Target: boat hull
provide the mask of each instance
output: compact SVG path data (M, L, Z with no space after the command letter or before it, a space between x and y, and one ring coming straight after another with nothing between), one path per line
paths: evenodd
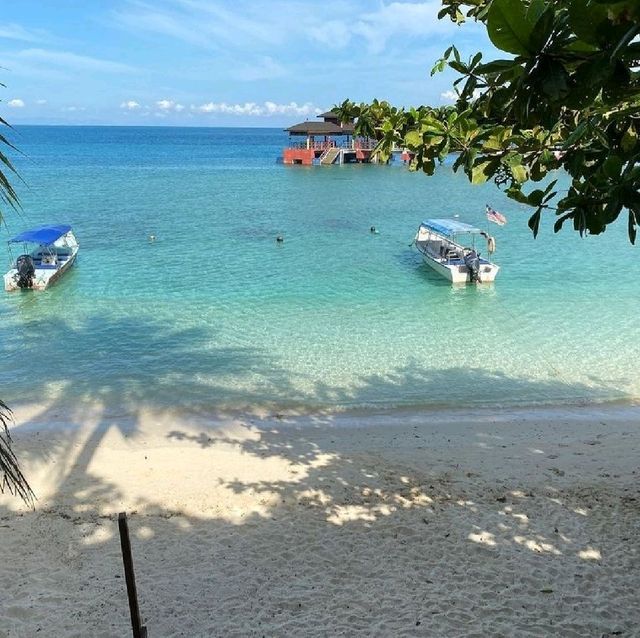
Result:
M436 272L454 284L460 284L471 283L471 276L467 266L456 264L448 264L438 260L421 251L424 262ZM494 282L500 267L490 262L483 262L480 266L480 280L476 283L489 283Z
M36 268L33 286L25 290L36 290L40 291L44 290L54 283L65 273L69 270L76 260L78 250L76 249L70 255L68 259L56 269L48 269ZM16 279L17 271L14 267L4 275L4 285L5 291L12 292L10 291L22 290L17 284Z

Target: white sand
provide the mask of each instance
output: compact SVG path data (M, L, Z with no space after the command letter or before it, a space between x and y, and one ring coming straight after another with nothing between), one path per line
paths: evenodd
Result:
M6 495L0 499L0 637L126 636L131 634L116 519L118 511L128 511L141 610L151 638L175 636L443 636L640 636L640 410L632 408L529 413L389 414L289 419L193 418L144 414L133 420L84 415L82 427L38 424L37 410L20 412L14 432L15 448L39 498L35 513Z

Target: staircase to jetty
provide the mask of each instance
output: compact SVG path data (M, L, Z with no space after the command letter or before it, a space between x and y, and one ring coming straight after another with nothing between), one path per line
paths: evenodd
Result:
M333 147L327 149L323 152L319 158L320 164L327 165L333 164L336 160L340 153L340 149Z

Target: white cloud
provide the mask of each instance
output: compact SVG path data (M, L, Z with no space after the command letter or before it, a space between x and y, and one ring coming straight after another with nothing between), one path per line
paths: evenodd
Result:
M116 24L136 32L145 31L171 37L206 49L220 49L221 47L263 44L268 46L281 42L284 38L283 29L274 28L275 22L283 16L278 10L269 11L272 15L267 15L262 4L239 7L236 12L215 4L193 0L178 0L173 7L164 8L140 1L130 3L128 8L113 13ZM249 15L260 16L256 19L246 17Z
M0 38L29 42L38 42L51 39L49 35L44 31L40 30L29 30L15 23L6 24L0 25Z
M132 110L139 109L141 105L137 102L133 100L127 100L129 101L125 101L120 104L120 108L128 110Z
M219 105L212 103L214 102L210 102L199 106L191 105L191 109L199 112L206 113L217 112L219 108Z
M419 2L405 2L377 3L377 8L367 13L359 13L354 5L339 17L318 14L313 16L311 25L306 26L305 31L312 40L330 48L337 49L363 42L370 53L378 54L385 50L389 41L408 49L406 38L427 39L436 34L450 33L455 28L449 20L438 20L437 15L442 3L434 0ZM338 14L334 7L333 14Z
M228 104L224 102L218 103L209 102L200 106L192 106L191 109L203 113L215 113L239 115L260 115L260 108L255 102L248 102L244 104Z
M12 108L22 108L25 106L25 102L22 99L16 98L7 102L7 106L11 107Z
M43 105L47 103L47 100L45 99L39 99L34 102L38 105Z
M346 22L338 20L331 20L316 24L308 29L308 33L312 39L326 46L336 49L341 49L347 46L351 40L352 36L351 28Z
M448 90L440 94L440 96L443 100L451 102L457 102L458 98L458 94L452 90ZM471 99L477 99L482 93L482 89L475 89L472 94Z
M185 108L185 106L172 100L167 99L163 99L155 102L156 114L161 116L172 112L181 113Z
M437 14L441 7L441 2L432 0L427 2L410 2L406 3L396 2L381 6L376 12L365 14L352 27L354 34L362 36L367 40L370 51L379 53L383 51L388 41L394 38L411 37L424 38L435 33L444 33L450 31L454 28L450 20L437 20Z
M88 71L108 73L131 73L136 72L136 69L126 64L77 54L69 52L48 50L37 48L33 48L20 51L13 56L19 60L24 60L49 66L54 65L62 68L66 71Z
M188 43L206 48L211 48L211 40L202 31L202 26L183 20L178 16L159 12L151 7L143 6L133 10L118 12L114 14L115 22L137 33L145 31L171 37Z
M71 105L69 106L63 107L61 110L65 112L71 112L69 113L77 112L81 112L86 110L86 107Z
M267 117L277 115L296 115L301 116L318 115L323 111L309 102L300 105L295 102L291 102L287 104L280 104L270 101L266 101L261 104L253 102L247 102L243 104L229 104L225 102L209 102L198 106L192 105L191 110L195 112L242 116L256 116Z
M286 75L286 70L284 66L274 61L272 57L268 56L263 56L258 62L238 68L235 72L236 77L241 80L247 81L268 80L277 78Z

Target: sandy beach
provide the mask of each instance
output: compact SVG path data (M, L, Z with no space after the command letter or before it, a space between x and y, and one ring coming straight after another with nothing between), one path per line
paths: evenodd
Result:
M283 415L210 417L144 413L133 419L88 411L43 424L35 407L18 411L12 432L16 451L39 499L34 512L6 494L0 502L0 637L65 636L119 637L131 635L116 515L128 511L141 611L150 636L618 636L639 636L640 540L640 489L639 484L640 408L581 408L527 412L374 413L294 417Z

